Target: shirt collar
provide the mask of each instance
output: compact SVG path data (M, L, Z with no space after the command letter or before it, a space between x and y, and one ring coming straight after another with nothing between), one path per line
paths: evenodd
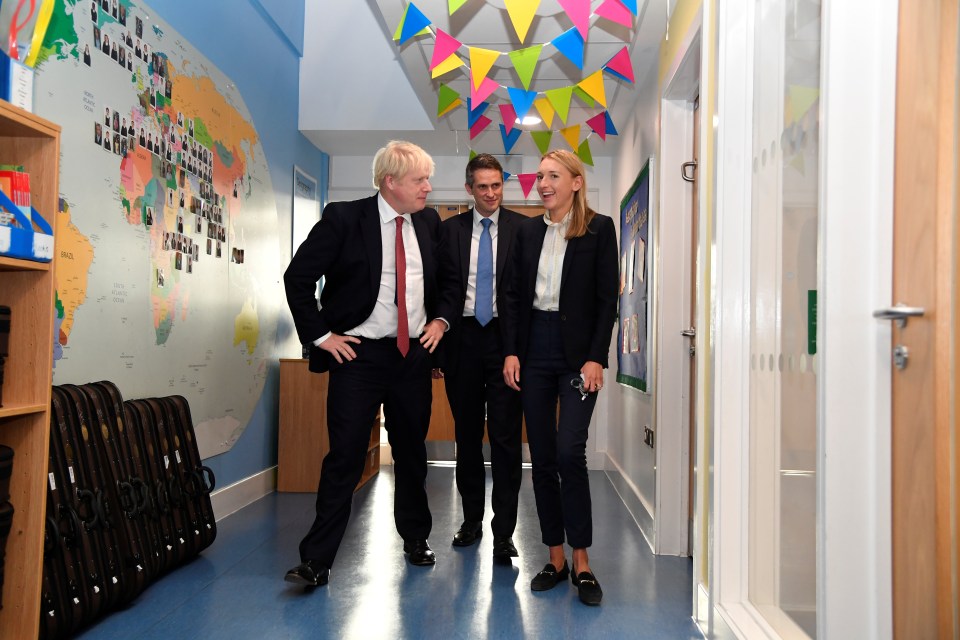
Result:
M543 217L545 224L549 227L556 227L565 228L569 226L569 222L572 216L572 210L566 214L560 222L553 222L550 218L549 212L545 211Z
M400 214L394 210L384 198L381 193L378 192L377 200L378 202L378 211L382 224L386 224L392 222L397 217L403 217L407 222L411 222L410 214Z
M481 226L481 222L485 217L481 215L477 211L475 207L473 210L473 222L474 226ZM500 208L498 207L489 217L489 218L494 226L498 225Z

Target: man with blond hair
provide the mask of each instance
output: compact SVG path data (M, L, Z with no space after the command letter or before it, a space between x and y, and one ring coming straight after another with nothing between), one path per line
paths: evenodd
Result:
M295 255L284 275L286 296L301 343L310 346L310 370L317 373L329 371L327 414L330 449L323 462L317 496L315 521L299 547L301 563L286 573L285 580L310 587L326 584L349 519L353 492L362 474L372 425L382 403L394 462L395 490L394 517L408 562L418 566L435 564L435 556L427 541L432 524L424 483L427 471L425 442L432 405L431 355L446 331L446 323L434 316L437 298L437 254L441 221L435 209L425 207L435 163L425 151L412 143L392 141L378 151L373 161L373 182L378 194L357 201L330 203ZM315 296L316 282L325 278L319 308Z

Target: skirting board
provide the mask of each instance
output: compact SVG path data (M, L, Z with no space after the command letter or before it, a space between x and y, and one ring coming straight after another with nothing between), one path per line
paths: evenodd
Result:
M273 466L211 493L211 500L216 521L219 521L255 501L275 491L277 487L277 467Z
M625 476L622 469L617 463L607 456L606 465L598 468L603 468L611 483L637 524L652 551L655 550L654 540L655 536L653 517L640 498L634 486Z

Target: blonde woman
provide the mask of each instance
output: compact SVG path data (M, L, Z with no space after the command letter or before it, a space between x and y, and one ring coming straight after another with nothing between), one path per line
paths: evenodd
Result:
M533 467L533 484L543 543L549 547L549 563L530 582L533 591L549 590L570 576L583 603L597 606L602 598L602 589L591 569L587 550L592 544L591 502L585 452L590 420L602 382L617 308L618 252L613 220L588 208L584 166L575 154L557 149L542 156L537 176L537 188L546 210L545 216L526 221L517 232L513 275L501 316L505 343L504 380L509 387L520 390ZM567 565L564 542L572 548L572 569Z

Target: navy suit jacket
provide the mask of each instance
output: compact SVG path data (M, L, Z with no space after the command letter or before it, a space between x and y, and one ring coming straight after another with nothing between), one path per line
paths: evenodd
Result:
M325 207L322 215L296 253L284 274L286 295L300 342L310 346L310 371L325 372L329 365L327 352L312 345L313 341L331 332L340 334L359 325L369 317L373 311L379 290L383 259L378 199L376 195L356 201L331 203ZM428 321L434 318L438 296L437 277L437 253L440 231L440 217L434 209L426 208L411 215L423 263L424 295ZM319 308L315 297L316 284L321 277L325 278Z
M471 262L471 245L473 229L474 213L473 209L448 219L442 223L441 244L441 296L437 310L437 315L447 320L452 325L440 345L440 362L442 366L452 368L456 366L460 347L460 328L466 300ZM514 240L517 230L526 217L514 211L500 207L497 234L495 293L498 313L505 303L504 296L510 273Z
M595 361L607 368L610 341L617 314L619 275L618 249L614 224L610 217L598 214L590 221L586 235L568 240L562 267L559 303L564 354L571 369L578 370L588 361ZM522 367L528 345L538 266L547 227L541 216L522 222L515 238L512 278L506 292L506 304L500 308L505 354L518 356Z

